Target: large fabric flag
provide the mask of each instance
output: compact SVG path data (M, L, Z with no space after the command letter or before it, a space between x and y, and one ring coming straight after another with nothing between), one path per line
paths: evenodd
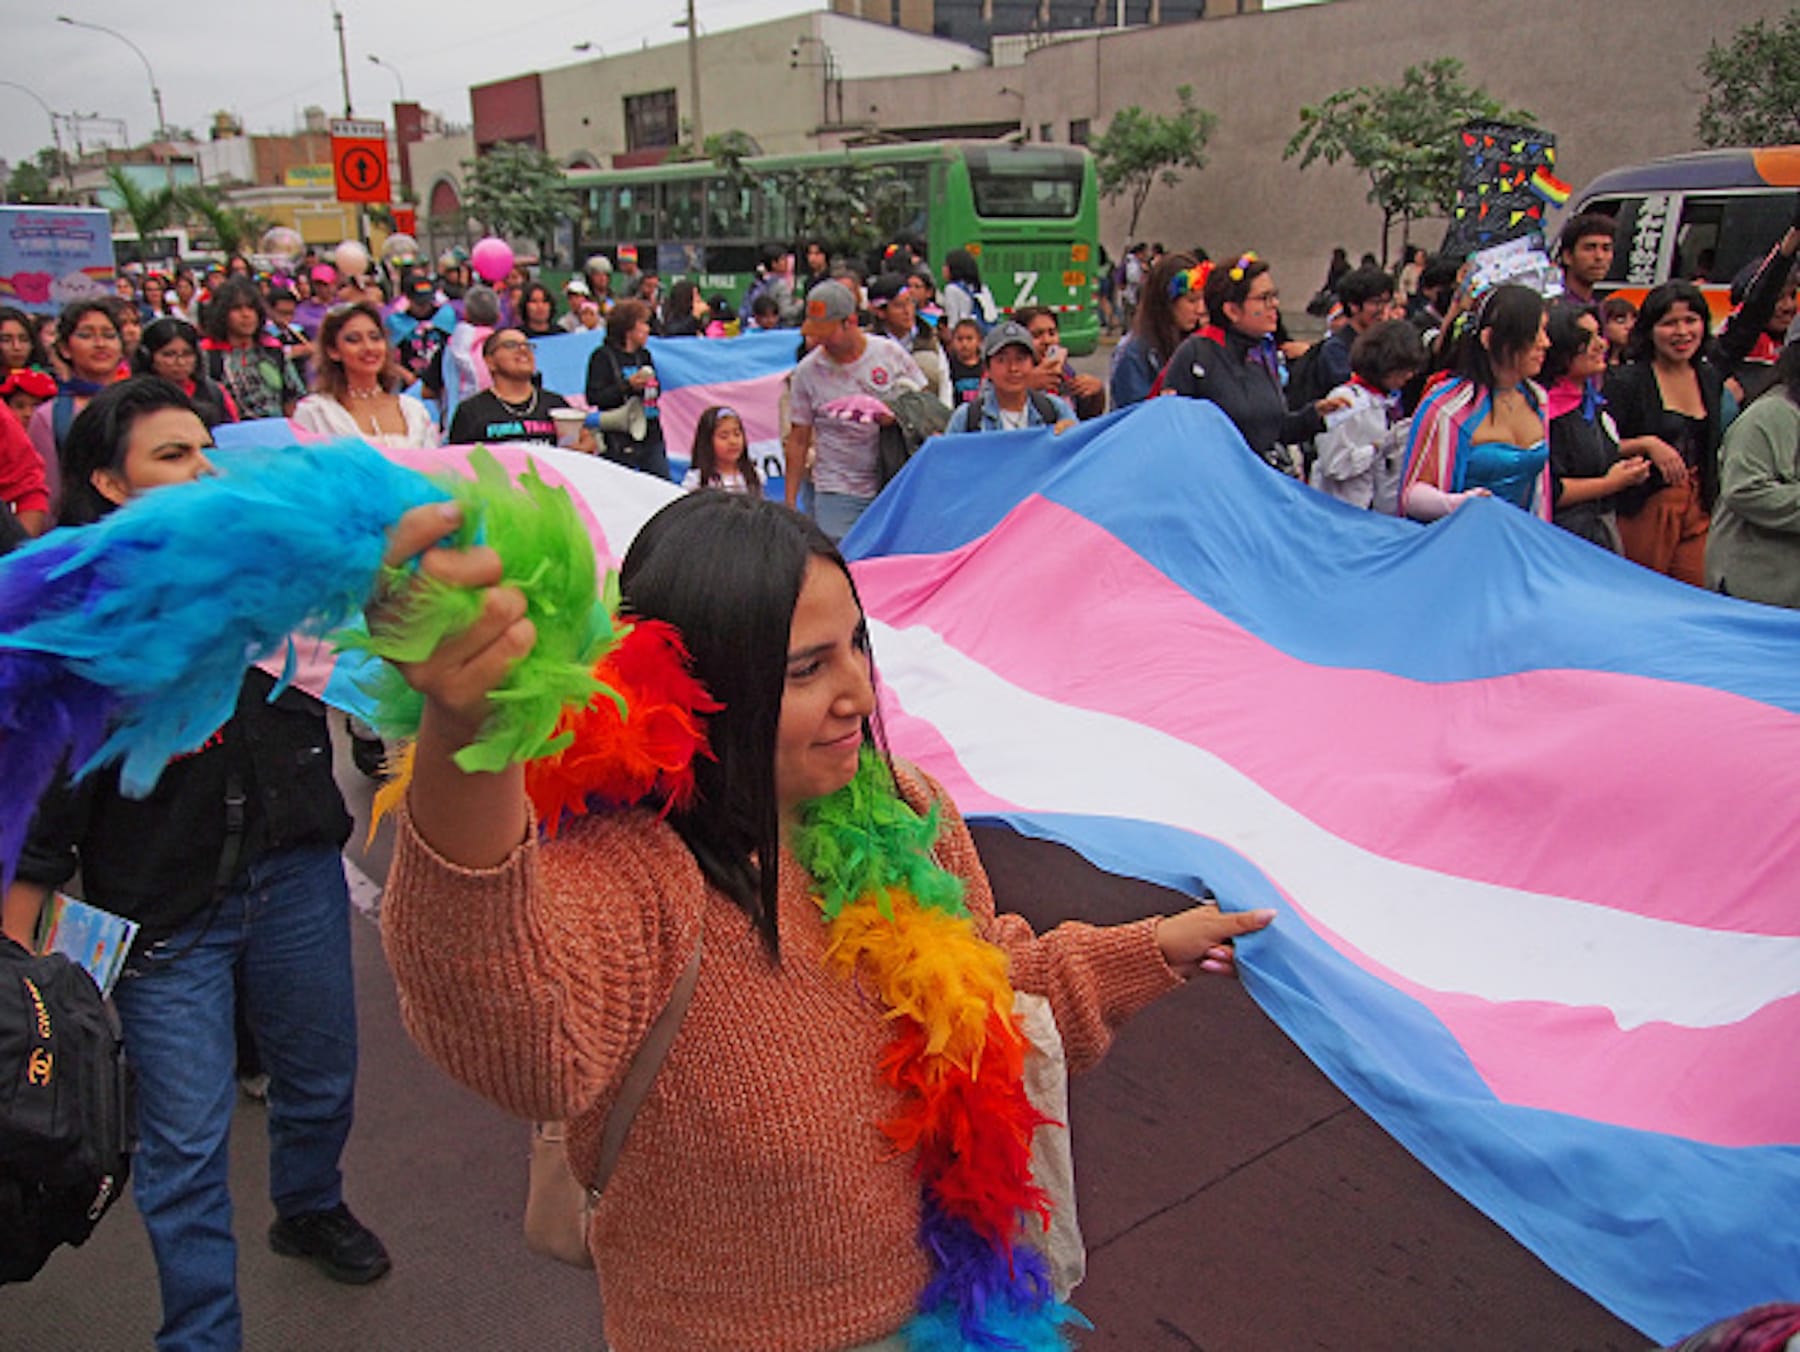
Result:
M1267 471L1211 405L1164 398L1061 435L1029 431L930 442L846 541L872 624L892 746L942 779L966 812L1069 843L1106 868L1192 889L1203 878L1231 907L1276 906L1277 924L1244 945L1240 963L1253 996L1339 1086L1433 1170L1566 1277L1651 1336L1667 1342L1717 1317L1800 1289L1800 658L1800 616L1712 596L1653 575L1502 504L1478 501L1430 529L1353 510Z
M661 388L659 403L666 446L671 459L684 467L689 460L696 423L708 405L726 405L737 411L744 422L749 449L766 484L774 479L774 496L779 497L784 470L780 441L780 405L786 379L796 363L800 338L796 330L753 331L732 339L652 338L649 345ZM570 396L584 391L588 358L604 336L600 330L534 340L539 367L547 388Z

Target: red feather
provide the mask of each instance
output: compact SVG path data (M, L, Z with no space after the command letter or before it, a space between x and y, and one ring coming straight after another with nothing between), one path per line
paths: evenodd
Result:
M582 709L565 712L556 730L573 738L562 752L527 764L525 787L547 835L554 836L565 817L585 814L591 799L624 806L655 798L663 813L690 805L694 791L693 761L697 755L710 755L704 716L722 708L689 669L689 655L676 629L663 621L637 621L596 667L596 677L623 701L626 713L603 692Z

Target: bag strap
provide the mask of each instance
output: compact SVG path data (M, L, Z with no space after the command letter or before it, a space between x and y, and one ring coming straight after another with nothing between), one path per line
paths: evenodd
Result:
M1057 411L1048 393L1035 389L1027 390L1029 403L1036 412L1041 425L1052 426L1057 422Z
M667 1056L693 996L701 964L703 945L702 939L695 946L664 1007L650 1027L629 1068L603 1130L599 1160L588 1190L590 1203L604 1192L637 1114Z

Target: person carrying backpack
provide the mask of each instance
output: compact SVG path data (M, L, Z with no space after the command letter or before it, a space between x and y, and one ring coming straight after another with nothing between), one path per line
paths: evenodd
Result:
M983 341L983 358L987 380L978 400L957 407L946 430L947 434L1008 430L1052 425L1059 432L1077 421L1074 408L1061 396L1028 387L1039 360L1030 333L1021 325L1009 319L994 326Z
M156 1260L163 1308L157 1343L165 1352L241 1348L245 1339L237 1289L227 1147L235 1098L237 981L269 1077L270 1190L276 1214L267 1239L276 1254L309 1259L336 1281L360 1285L383 1276L392 1265L382 1243L344 1206L340 1160L353 1120L357 1043L348 895L340 852L352 826L332 774L332 751L322 706L295 689L274 693L274 677L252 668L244 676L235 714L199 748L169 763L148 798L126 797L116 768L57 783L40 801L1 912L7 936L27 944L51 892L81 870L85 901L140 924L113 995L128 1054L137 1071L139 1148L132 1191ZM85 526L149 489L174 493L209 472L210 435L178 386L146 375L106 388L75 418L65 447L62 525Z
M945 313L945 324L951 329L965 319L973 320L985 336L1001 316L991 292L981 281L978 262L968 249L953 249L946 254L943 269L946 284L939 297Z

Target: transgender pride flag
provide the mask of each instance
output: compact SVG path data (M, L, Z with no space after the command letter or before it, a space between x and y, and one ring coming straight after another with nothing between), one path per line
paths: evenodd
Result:
M1660 1342L1755 1303L1800 1293L1800 616L1709 595L1660 578L1501 504L1478 501L1430 529L1353 510L1267 471L1211 405L1164 398L1069 432L946 437L928 444L846 541L872 625L892 746L942 779L965 811L1071 844L1105 868L1192 889L1202 877L1232 907L1275 906L1279 921L1245 945L1240 964L1253 997L1340 1087L1433 1170L1562 1274Z
M753 331L732 339L651 338L649 346L662 390L659 404L667 452L683 474L690 457L695 426L706 407L716 404L732 407L743 418L750 447L771 497L781 498L784 467L780 442L780 403L786 378L796 363L799 339L797 330ZM575 397L584 392L588 359L603 337L603 331L585 332L533 340L545 388Z

